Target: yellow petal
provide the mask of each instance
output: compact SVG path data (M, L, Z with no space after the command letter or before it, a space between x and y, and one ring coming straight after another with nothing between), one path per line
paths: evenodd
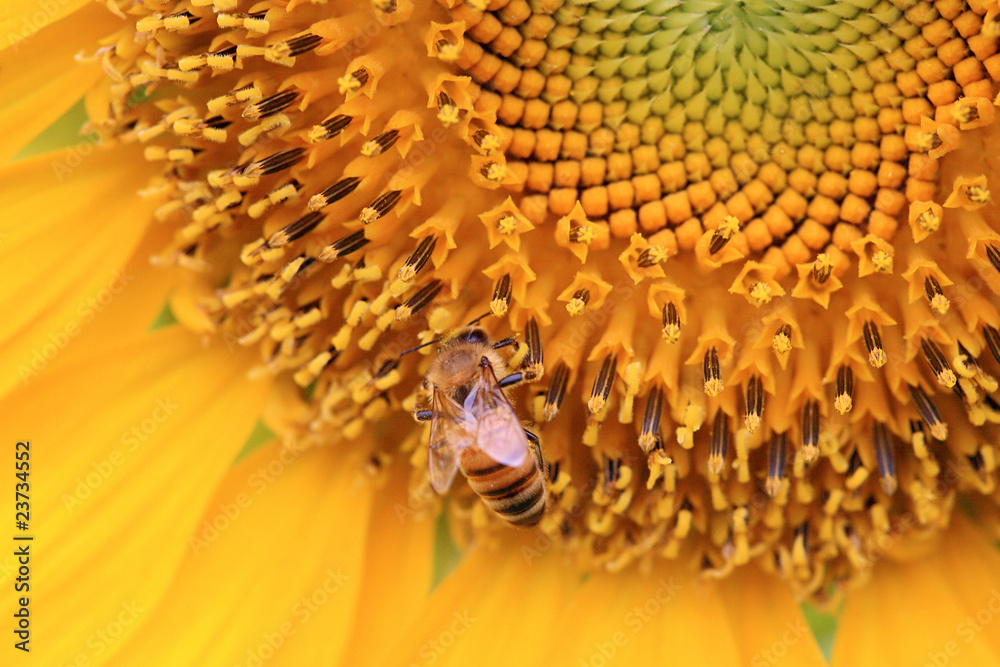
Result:
M419 612L431 586L433 571L434 533L435 517L420 511L419 502L410 502L407 482L409 474L408 468L405 475L396 475L377 491L377 501L373 509L360 594L349 644L339 662L346 667L364 664L382 664L390 646L385 637L395 636L413 620ZM328 631L317 626L296 639L288 649L300 664L308 664L304 657L292 649L309 642L322 642ZM392 613L387 613L387 602L391 599Z
M746 665L751 656L740 653L740 646L727 620L727 600L716 583L692 578L681 565L674 563L659 563L648 577L631 570L617 574L599 573L589 577L576 597L562 615L563 623L555 631L547 659L541 664L590 665L601 664L646 665L660 664L729 666Z
M453 665L537 665L547 646L564 641L564 637L552 633L569 598L578 585L579 577L571 568L564 568L557 552L535 559L540 550L525 552L511 540L500 551L484 547L471 551L442 584L434 590L426 604L419 609L416 622L396 635L401 638L381 663L388 666L420 664ZM557 551L548 540L545 549ZM560 660L551 664L571 664Z
M98 62L77 63L74 58L80 52L93 54L99 46L97 40L113 32L121 23L106 7L93 3L60 19L64 15L86 4L80 0L63 3L56 0L40 2L4 2L0 13L3 17L0 34L0 98L4 101L0 111L0 124L4 139L0 148L0 163L6 162L46 128L70 109L103 74ZM93 147L81 141L80 150Z
M96 149L60 181L51 166L69 157L68 151L59 151L0 168L0 263L4 268L4 278L0 287L0 366L0 395L14 386L34 381L64 349L76 344L77 337L125 290L140 288L133 284L137 275L120 271L143 236L153 203L138 199L134 193L146 182L147 172L136 148L117 148L110 150Z
M1000 549L989 540L985 530L976 526L966 517L957 514L952 528L942 544L939 571L945 573L967 612L963 626L955 630L960 636L959 644L980 643L989 645L996 655L1000 657Z
M155 226L147 229L145 236L138 244L122 270L122 274L131 277L127 288L123 290L85 326L73 340L44 368L44 373L48 373L67 364L75 363L80 359L92 356L150 329L164 309L168 295L176 279L175 272L179 270L174 267L153 266L149 258L160 251L171 238L170 230L165 227Z
M255 658L269 665L329 665L340 651L346 639L362 579L372 487L359 478L357 470L346 463L343 451L315 450L297 454L271 442L245 457L227 476L201 517L168 595L115 660L127 665L224 665L253 663ZM294 650L296 659L286 659L285 650Z
M13 44L32 36L46 27L90 4L90 0L53 0L37 2L23 2L23 0L0 0L0 50L6 49Z
M871 582L848 595L834 643L832 666L879 665L1000 665L1000 558L987 540L959 520L943 539L944 545L931 556L909 563L895 563L886 558L876 563Z
M779 664L823 667L826 662L804 615L788 587L771 575L765 574L751 567L739 568L730 576L720 582L730 627L735 637L745 664L755 667L762 667Z
M30 599L32 614L32 656L40 664L71 664L81 655L90 661L104 658L119 648L122 640L150 616L188 546L189 537L208 499L253 427L268 386L244 379L248 359L229 353L220 344L206 350L196 338L175 326L135 339L42 378L0 401L6 435L30 441L30 521L25 535L33 535ZM14 601L7 595L0 604L0 613L11 619ZM11 576L6 562L2 571Z

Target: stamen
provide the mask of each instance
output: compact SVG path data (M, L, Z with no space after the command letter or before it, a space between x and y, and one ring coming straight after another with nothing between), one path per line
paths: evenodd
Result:
M476 131L473 137L473 141L483 155L490 155L496 152L500 147L500 141L496 136L484 130L481 129Z
M829 256L825 253L820 253L814 261L811 275L813 280L817 285L821 285L825 283L832 273L833 263Z
M489 162L482 165L480 172L483 177L490 182L499 183L503 181L507 175L507 168L505 165L498 162Z
M369 240L365 238L364 230L359 230L340 239L322 250L318 257L319 261L329 262L352 253L368 244Z
M316 211L326 207L340 200L352 193L358 186L362 179L357 177L347 177L337 182L311 198L308 203L308 209Z
M298 97L299 93L294 90L287 90L266 98L247 107L242 114L244 119L255 121L268 117L281 112L293 103Z
M242 175L250 179L277 173L289 168L303 159L307 150L303 148L293 148L278 152L261 160L249 163L242 170Z
M496 229L501 235L508 236L516 232L518 226L517 221L513 215L505 215L498 218L496 222Z
M668 259L668 252L664 247L653 245L643 250L640 254L637 260L637 265L642 268L648 268L664 262Z
M568 366L561 361L557 366L550 381L545 397L542 412L544 421L549 422L556 416L562 403L564 398L569 376L569 371Z
M849 413L853 406L854 382L853 371L849 366L843 365L839 367L836 382L836 393L834 401L834 406L841 415Z
M662 327L662 336L665 341L672 344L679 341L681 329L681 324L679 314L676 305L671 301L664 305L661 313ZM718 360L716 354L716 368L718 365ZM706 383L708 376L706 373Z
M819 441L819 404L817 400L812 399L804 402L802 410L802 434L803 458L807 464L814 461L818 455L819 451L818 445Z
M363 145L360 151L363 156L368 157L373 157L381 154L394 145L399 137L399 131L394 129L380 134Z
M590 225L574 225L569 231L569 238L570 242L586 245L590 245L596 238L596 233Z
M892 495L897 487L894 444L894 439L884 423L875 420L873 424L872 436L876 462L879 472L881 486L887 495Z
M582 314L590 300L591 296L590 291L584 287L574 292L574 293L566 307L570 315L574 316Z
M947 388L952 388L956 386L957 378L944 355L934 342L925 337L921 339L921 348L937 379L940 384Z
M792 348L791 338L792 330L790 325L784 323L774 335L772 339L772 346L776 354L782 354L790 352Z
M754 375L749 378L746 390L746 406L745 421L747 429L750 433L755 432L760 425L764 406L764 391L763 384L759 376Z
M949 301L944 295L940 284L933 276L929 275L925 278L924 286L925 294L932 310L941 317L948 311L950 305Z
M368 206L363 209L358 217L363 224L367 225L381 218L393 209L399 201L401 197L401 191L394 190L381 195L377 198Z
M446 128L458 123L460 116L460 112L458 107L450 96L443 92L438 94L437 100L438 110L437 118Z
M588 404L589 412L594 415L598 414L605 408L612 386L616 369L617 359L613 354L609 354L604 359L598 374L595 379Z
M269 58L267 54L264 56L270 60L283 60L289 58L293 58L306 53L314 49L322 43L322 38L314 34L307 32L294 37L278 45L272 47L268 47Z
M435 279L422 287L401 306L396 309L394 318L398 321L404 321L428 305L440 292L443 287L443 281Z
M730 437L729 420L728 416L720 409L716 413L713 423L710 442L710 449L708 463L708 468L711 473L718 475L722 472L729 448Z
M310 212L291 223L271 236L266 244L271 248L277 248L282 247L293 241L297 240L317 227L325 217L322 213L316 212Z
M618 481L621 468L621 460L616 458L604 457L604 488L609 491L615 484Z
M988 325L983 325L983 331L987 346L995 360L1000 364L1000 331L993 327Z
M876 368L880 368L887 362L887 356L883 348L881 338L878 330L875 324L872 320L867 320L863 326L863 335L865 344L869 354L868 359L870 364Z
M719 395L723 389L723 384L721 380L721 374L720 363L717 348L711 347L707 352L704 358L703 366L704 386L705 393L711 397Z
M324 121L320 124L313 127L309 133L308 138L311 143L319 143L330 139L340 134L351 122L353 118L347 115L338 115Z
M528 350L526 359L522 366L527 380L532 382L536 381L542 377L544 373L543 358L544 360L544 352L541 341L541 337L538 324L535 318L532 316L527 319L525 330L525 341Z
M401 268L399 269L398 276L399 280L407 282L411 282L419 271L425 266L433 251L436 244L437 238L433 236L427 236L422 239L414 250L408 257Z
M1000 250L992 244L987 244L985 249L988 258L992 266L1000 273Z
M504 273L494 286L493 295L490 304L491 312L497 317L503 317L507 312L512 292L512 283L510 274Z
M934 404L921 387L914 385L908 385L908 389L911 397L923 421L927 426L932 436L936 439L942 441L946 440L948 432L947 424L941 420L940 414Z
M768 472L765 487L767 494L773 498L778 496L781 492L786 472L786 432L772 434L769 444L768 453Z
M645 405L643 419L639 439L639 446L646 454L650 454L660 444L660 431L659 427L662 411L663 394L660 386L654 386L648 397Z
M734 216L727 216L713 233L709 246L709 254L714 255L721 251L740 228L739 220Z

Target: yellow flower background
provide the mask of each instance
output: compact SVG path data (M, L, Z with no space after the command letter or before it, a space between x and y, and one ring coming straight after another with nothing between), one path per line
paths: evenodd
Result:
M997 474L1000 253L1000 124L994 122L1000 76L1000 9L995 2L698 0L469 0L90 2L0 2L2 323L0 417L6 442L31 442L30 654L4 645L4 664L85 665L470 665L1000 665L1000 567ZM518 336L510 364L541 376L511 391L515 411L540 437L550 504L538 528L515 530L487 510L461 479L441 498L427 484L427 429L411 419L430 351L398 353L443 336L482 314L492 337ZM13 627L17 562L0 556L2 614Z

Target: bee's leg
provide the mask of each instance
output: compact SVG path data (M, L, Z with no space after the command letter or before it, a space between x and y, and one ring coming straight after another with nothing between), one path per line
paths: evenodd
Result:
M526 436L532 446L531 448L534 456L539 467L539 469L544 470L544 461L542 454L540 441L537 435L527 429L523 429Z
M433 415L433 410L415 410L413 414L414 418L418 421L428 421L432 419Z
M499 349L517 343L517 340L515 336L509 336L493 344L493 349Z
M506 388L528 380L532 379L530 372L523 372L519 371L510 374L502 378L498 379L497 383L500 388ZM492 369L492 365L488 358L484 356L481 358L480 365L482 367L488 367Z
M515 372L498 380L498 386L502 388L506 388L520 383L529 379L525 373L518 371L520 372Z

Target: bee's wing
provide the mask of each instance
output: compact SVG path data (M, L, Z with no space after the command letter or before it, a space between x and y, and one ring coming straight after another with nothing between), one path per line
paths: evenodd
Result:
M476 438L476 446L496 461L507 466L517 466L522 464L529 451L529 445L522 426L514 410L499 385L492 369L489 365L484 365L480 376L466 400L465 405L477 421Z
M458 468L458 458L462 450L474 443L475 437L475 426L466 410L443 392L435 390L432 397L432 415L429 444L429 474L431 485L437 493L445 493L452 483Z

